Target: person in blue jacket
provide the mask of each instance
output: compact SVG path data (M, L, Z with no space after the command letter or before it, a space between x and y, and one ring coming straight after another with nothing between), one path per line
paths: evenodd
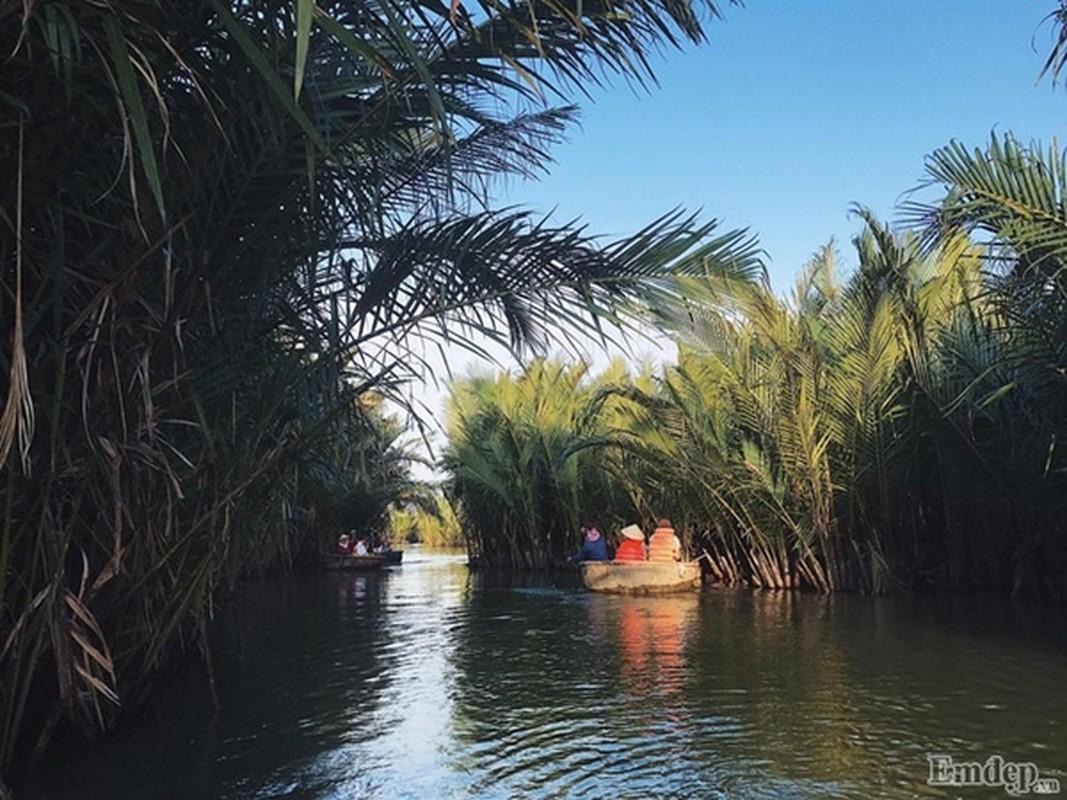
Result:
M605 539L591 522L581 527L584 535L582 545L576 554L569 559L573 562L586 561L608 561L609 557Z

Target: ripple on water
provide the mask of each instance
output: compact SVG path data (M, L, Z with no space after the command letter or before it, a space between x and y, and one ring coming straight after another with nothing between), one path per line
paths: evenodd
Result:
M234 625L220 625L217 666L225 706L216 719L208 702L183 704L167 718L82 758L69 752L18 800L78 798L475 798L902 798L942 796L926 785L927 752L983 759L995 753L1053 770L1067 762L1067 699L1061 689L1067 673L1064 628L1054 620L1018 627L989 607L911 599L809 597L785 593L707 592L676 598L628 598L593 595L536 578L491 579L468 574L461 560L405 555L405 564L389 576L309 575L251 590Z

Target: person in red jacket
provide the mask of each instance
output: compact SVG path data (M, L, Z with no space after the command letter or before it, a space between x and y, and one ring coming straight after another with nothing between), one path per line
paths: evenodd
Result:
M623 537L615 553L614 561L645 561L644 534L637 525L630 525L622 529L621 533Z
M648 560L655 562L672 562L681 560L681 543L674 530L671 521L666 518L662 518L658 521L657 526L648 543Z

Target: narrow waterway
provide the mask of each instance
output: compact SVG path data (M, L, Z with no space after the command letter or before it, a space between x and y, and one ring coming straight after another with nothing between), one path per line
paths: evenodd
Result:
M400 568L382 574L308 573L254 585L215 622L216 663L223 709L215 716L200 673L175 690L160 719L124 732L112 743L56 754L32 781L16 790L16 800L74 798L819 798L1008 797L1006 787L931 786L931 754L963 762L1034 764L1043 778L1058 779L1067 798L1067 629L1062 612L989 598L820 596L716 590L659 599L588 594L570 579L471 574L462 557L411 551Z

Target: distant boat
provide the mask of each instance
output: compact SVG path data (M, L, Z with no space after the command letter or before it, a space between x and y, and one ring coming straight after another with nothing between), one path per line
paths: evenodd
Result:
M322 553L320 557L320 562L324 568L332 570L378 570L387 565L386 556L379 554L371 554L361 555L342 553Z
M654 594L686 591L699 588L701 583L701 575L698 561L676 562L618 561L587 561L579 563L584 585L591 590L602 592L632 594Z
M324 568L332 570L374 570L401 564L403 555L403 550L388 550L380 553L370 553L362 555L343 553L322 553L319 560Z

